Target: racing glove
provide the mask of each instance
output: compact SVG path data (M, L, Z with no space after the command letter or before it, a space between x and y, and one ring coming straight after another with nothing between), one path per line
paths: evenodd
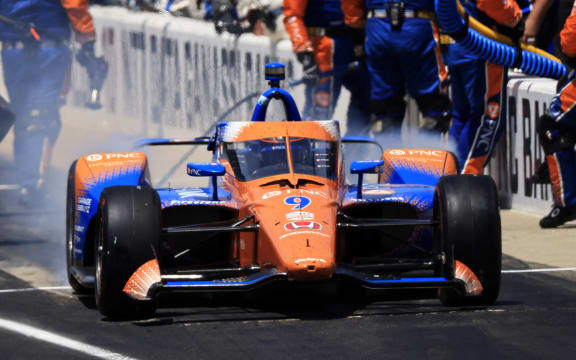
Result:
M303 51L296 54L298 61L302 64L303 68L303 80L307 83L314 83L318 80L319 76L319 69L314 59L313 53L309 51Z
M94 47L96 41L90 41L82 44L80 51L77 53L76 58L79 64L85 68L88 74L90 82L90 101L86 104L88 108L97 109L101 107L100 100L100 93L101 91L108 73L108 62L102 57L96 57Z
M92 61L96 58L95 53L94 47L95 45L95 41L89 41L81 45L81 48L77 55L77 60L82 64Z

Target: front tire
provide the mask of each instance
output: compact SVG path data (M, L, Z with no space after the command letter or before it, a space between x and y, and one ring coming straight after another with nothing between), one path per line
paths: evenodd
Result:
M498 202L497 188L491 177L482 175L454 175L442 177L437 184L435 195L435 216L440 222L439 236L444 250L448 254L449 269L453 278L454 264L455 260L460 261L471 269L481 282L484 291L479 296L467 296L453 289L440 289L440 299L443 304L449 306L472 305L489 305L494 304L499 294L500 284L502 252L501 247L501 225Z
M123 289L126 283L135 271L146 262L153 259L160 246L161 218L161 209L159 196L155 190L150 188L137 186L116 186L104 189L101 195L99 203L99 212L100 218L96 253L96 267L95 296L97 307L102 314L111 318L140 318L152 316L156 306L154 300L135 300L124 293Z

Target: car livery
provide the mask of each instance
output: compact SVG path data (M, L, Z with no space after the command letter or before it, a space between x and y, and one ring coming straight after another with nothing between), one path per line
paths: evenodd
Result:
M148 316L154 312L158 295L172 292L227 291L247 291L273 281L320 282L347 280L371 289L418 288L439 289L440 299L447 305L469 302L489 304L496 300L499 288L501 255L500 222L495 185L489 177L458 175L458 166L452 153L436 149L385 149L380 159L350 162L350 173L358 175L358 182L345 184L344 143L359 143L380 146L374 140L364 137L340 138L339 121L302 121L293 99L279 84L283 77L283 64L271 63L266 69L271 86L258 100L251 121L218 123L211 138L191 139L146 139L138 145L205 145L213 155L211 163L188 163L188 175L209 178L208 187L188 188L152 188L146 156L139 152L92 154L80 158L71 166L68 185L67 236L68 275L71 285L78 292L94 290L99 311L110 317ZM271 98L284 102L287 121L266 122L266 111ZM365 174L375 174L377 183L364 183Z

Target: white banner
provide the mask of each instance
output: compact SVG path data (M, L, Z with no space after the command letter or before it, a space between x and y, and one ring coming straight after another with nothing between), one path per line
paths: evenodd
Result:
M98 53L103 54L110 64L109 74L102 92L102 102L106 111L132 120L131 124L145 136L200 136L207 132L219 116L246 95L268 87L264 77L264 65L272 60L286 64L286 74L288 79L300 77L301 71L292 52L289 42L273 43L267 38L246 34L239 38L228 34L216 35L213 24L190 19L147 13L135 13L121 8L109 7L92 7L91 11L95 20L98 37ZM84 106L89 96L85 70L74 64L71 97L72 105ZM249 120L255 101L247 101L226 120ZM296 92L296 102L302 106L303 90L300 86Z

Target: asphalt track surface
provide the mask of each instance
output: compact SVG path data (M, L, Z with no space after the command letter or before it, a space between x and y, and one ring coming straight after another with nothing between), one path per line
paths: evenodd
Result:
M0 190L0 359L123 359L302 359L319 358L342 359L409 359L420 358L443 359L513 359L574 358L576 325L576 262L559 264L542 256L539 249L534 256L518 250L522 257L540 261L526 261L515 257L516 250L505 255L503 268L508 270L547 269L570 266L566 271L503 273L501 295L496 305L489 307L445 308L429 293L392 293L381 295L354 293L344 296L332 291L293 289L275 289L246 296L233 295L180 297L164 300L155 318L141 321L112 321L101 316L94 306L94 297L73 295L64 279L64 193L65 165L53 169L51 189L45 201L39 201L30 207L19 206L14 190ZM14 168L9 157L0 154L0 184L14 184ZM557 231L552 238L532 234L539 243L546 238L553 247L554 236L576 241L575 229ZM513 237L505 234L505 243L513 243ZM574 252L575 246L561 252ZM529 236L527 230L520 238Z

